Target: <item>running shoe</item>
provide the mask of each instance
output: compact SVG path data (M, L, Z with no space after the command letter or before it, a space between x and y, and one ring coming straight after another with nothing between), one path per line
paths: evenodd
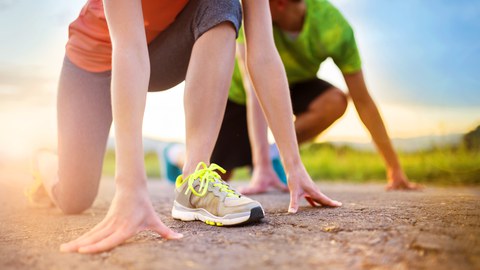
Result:
M173 218L185 221L190 221L199 220L204 222L209 225L218 226L229 226L256 222L264 217L264 211L260 203L240 194L227 183L222 180L216 170L225 173L226 171L218 165L213 163L209 166L200 161L194 173L185 178L181 175L176 179L175 198L174 205L172 209L172 214Z
M33 155L31 162L31 172L33 180L24 191L24 194L29 201L29 205L33 207L53 207L54 205L47 192L43 184L42 178L38 168L38 163L37 165L39 155L43 152L53 152L49 150L41 149L36 151Z

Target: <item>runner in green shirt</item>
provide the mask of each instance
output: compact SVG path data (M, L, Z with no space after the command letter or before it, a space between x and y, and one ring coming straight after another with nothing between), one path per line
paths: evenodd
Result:
M388 184L386 188L390 190L406 189L413 190L421 188L419 185L409 182L399 162L376 105L370 96L364 80L360 58L352 28L339 11L327 0L270 0L270 6L274 27L274 40L286 70L291 93L297 139L301 143L314 139L344 114L350 96L363 123L367 128L386 163ZM249 194L265 192L272 186L286 191L288 187L279 180L285 178L279 169L278 149L276 155L269 146L267 136L267 124L248 77L241 74L246 74L244 62L245 46L241 35L237 41L238 55L223 124L212 157L212 162L222 164L228 170L247 165L253 165L253 175L249 186L243 189L243 193ZM348 88L348 96L327 82L317 78L318 66L328 58L331 58L342 72Z

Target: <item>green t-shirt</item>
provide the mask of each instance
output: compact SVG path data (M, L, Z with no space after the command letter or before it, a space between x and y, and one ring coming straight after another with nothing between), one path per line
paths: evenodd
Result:
M306 0L306 12L304 24L300 33L294 39L287 33L274 26L273 30L275 44L285 67L289 84L295 83L308 80L315 78L321 63L330 57L344 74L355 73L361 69L361 62L353 31L350 25L336 7L326 0ZM237 61L235 65L234 73L232 83L229 94L229 99L234 102L241 104L246 104L246 97ZM237 42L244 43L243 31L240 31L240 35Z

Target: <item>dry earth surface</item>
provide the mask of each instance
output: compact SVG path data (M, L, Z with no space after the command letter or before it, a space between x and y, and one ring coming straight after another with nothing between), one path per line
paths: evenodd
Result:
M266 210L266 218L260 223L248 226L228 228L213 227L200 222L181 222L172 219L169 214L172 203L172 186L163 181L155 180L149 181L149 188L154 206L165 223L186 236L180 241L165 241L152 232L141 233L123 245L108 252L93 255L63 254L58 251L59 245L76 237L87 231L102 219L106 212L114 192L113 179L103 179L98 198L91 209L80 215L67 216L52 208L48 209L30 208L23 197L22 192L29 179L27 174L0 172L0 269L212 269L425 269L480 269L480 188L429 188L423 192L385 192L380 184L343 184L321 183L322 190L327 194L343 202L344 206L336 209L308 207L306 201L296 215L286 214L289 196L277 192L253 197L262 203Z

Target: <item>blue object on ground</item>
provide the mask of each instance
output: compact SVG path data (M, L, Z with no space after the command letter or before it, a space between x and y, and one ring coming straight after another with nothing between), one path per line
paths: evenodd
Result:
M280 159L279 157L276 157L272 159L272 164L275 171L277 175L284 184L287 184L287 179L286 174Z
M280 154L277 145L274 143L269 146L269 154L272 161L272 165L274 169L274 170L281 181L285 184L287 184L287 177L280 158Z
M168 181L172 183L175 183L178 176L182 174L182 170L169 159L168 152L171 147L176 144L170 144L163 149L163 155L162 160L164 163L163 169L164 167L166 171L165 175Z

